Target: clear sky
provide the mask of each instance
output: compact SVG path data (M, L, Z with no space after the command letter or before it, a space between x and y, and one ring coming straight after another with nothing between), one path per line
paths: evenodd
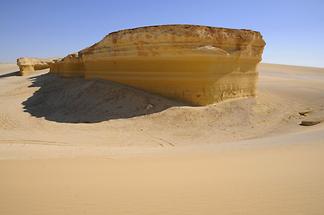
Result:
M93 44L101 39L110 32L122 29L142 26L164 24L194 24L233 28L240 28L256 30L262 33L267 44L263 55L264 62L324 67L324 0L269 0L265 1L259 0L246 0L242 1L224 0L155 0L108 0L104 1L94 0L90 1L76 0L1 0L0 5L0 62L14 62L17 57L25 56L36 57L60 57L79 50Z

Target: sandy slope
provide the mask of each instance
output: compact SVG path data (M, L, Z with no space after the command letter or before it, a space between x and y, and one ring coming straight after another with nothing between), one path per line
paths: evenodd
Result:
M259 67L260 75L258 97L238 99L204 107L192 107L114 83L96 80L64 79L47 74L45 70L28 77L17 76L15 65L0 65L0 214L188 214L324 214L324 208L324 139L324 111L324 69L264 64ZM302 121L317 124L312 126L299 126Z

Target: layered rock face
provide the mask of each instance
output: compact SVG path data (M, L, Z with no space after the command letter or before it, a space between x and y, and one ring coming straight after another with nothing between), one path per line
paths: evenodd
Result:
M17 64L20 70L20 74L23 75L27 75L35 71L35 70L39 70L46 69L50 67L50 64L52 64L56 61L54 60L46 59L32 58L28 58L24 57L22 58L18 58L17 60Z
M87 79L97 78L110 80L125 84L164 96L177 99L197 105L205 105L231 98L246 96L254 96L256 91L257 74L256 67L261 60L262 54L265 44L260 33L255 31L230 29L191 25L162 25L123 30L111 33L94 45L78 52L70 55L51 65L51 72L67 77L83 77Z

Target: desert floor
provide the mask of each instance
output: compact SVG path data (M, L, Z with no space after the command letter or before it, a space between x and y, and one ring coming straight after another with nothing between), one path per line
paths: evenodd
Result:
M178 214L247 214L324 215L324 69L317 68L262 64L258 67L260 74L257 97L237 99L203 107L193 107L128 87L106 81L74 79L65 79L49 74L47 70L36 72L29 76L18 76L17 66L9 64L0 64L0 214L8 215L15 214Z

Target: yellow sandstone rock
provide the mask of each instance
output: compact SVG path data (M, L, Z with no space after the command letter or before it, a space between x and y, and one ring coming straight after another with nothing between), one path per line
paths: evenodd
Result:
M53 60L47 59L29 58L24 57L22 58L18 58L17 60L17 64L20 70L20 74L23 75L27 75L35 71L35 70L39 70L46 69L50 67L50 64L56 62Z
M123 30L111 33L105 37L99 42L75 54L69 55L51 66L51 71L65 77L83 77L87 79L97 78L110 80L125 84L164 96L188 102L197 105L205 105L231 98L255 95L257 78L256 66L260 62L265 44L260 33L255 31L230 29L192 25L162 25Z

